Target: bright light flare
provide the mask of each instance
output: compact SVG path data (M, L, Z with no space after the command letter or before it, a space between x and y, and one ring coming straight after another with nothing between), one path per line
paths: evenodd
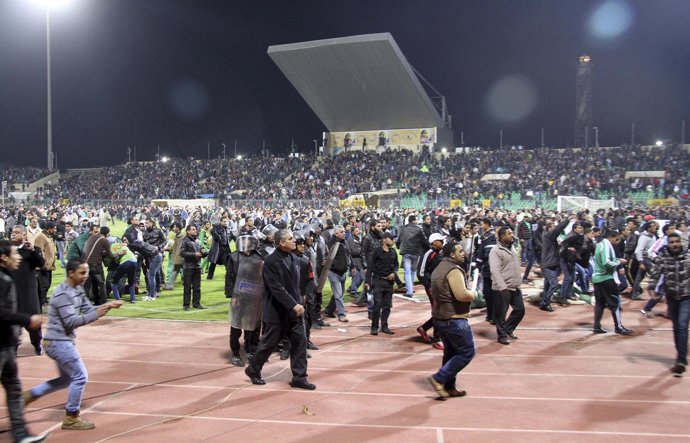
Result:
M657 147L661 147L663 145L663 141L659 140L657 140L655 144Z
M632 24L634 19L634 12L631 6L624 0L607 0L600 3L592 12L587 22L587 29L590 35L595 38L601 40L612 40L622 35L628 31Z
M242 160L243 156L241 155L237 155L236 159L238 160Z
M33 3L42 7L51 9L62 8L68 6L72 3L74 3L74 0L32 0Z
M162 163L163 161L164 163L169 161L170 159L169 157L165 156L164 155L161 159Z
M517 74L507 76L502 78L491 87L485 101L485 105L490 115L501 122L516 123L526 118L530 115L537 105L539 96L535 85L528 77Z

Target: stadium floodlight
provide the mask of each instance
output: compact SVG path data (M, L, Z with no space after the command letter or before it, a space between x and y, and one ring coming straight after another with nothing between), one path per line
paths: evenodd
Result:
M663 141L659 140L657 140L655 144L657 147L661 147L663 145Z
M53 169L52 128L52 102L51 67L50 23L50 10L58 7L62 7L72 2L72 0L33 0L33 2L41 6L45 9L46 19L46 49L47 83L47 166L49 170Z
M243 156L242 158L242 155L237 155L236 159L238 160L242 160Z
M163 161L164 163L169 161L170 159L169 157L165 156L164 155L161 159L162 163Z

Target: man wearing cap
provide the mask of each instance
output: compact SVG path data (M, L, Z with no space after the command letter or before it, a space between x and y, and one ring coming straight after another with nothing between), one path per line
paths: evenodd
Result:
M434 303L434 299L431 295L431 276L436 267L440 264L443 258L442 251L444 240L444 236L438 233L433 233L429 238L429 242L431 247L423 256L419 266L417 274L420 282L423 284L431 305L432 313L433 314ZM443 345L435 331L433 340L426 332L433 327L433 316L421 326L416 329L426 343L433 343L433 347L437 349L443 349Z
M376 248L373 253L371 259L371 280L370 285L373 289L374 301L371 318L372 322L371 327L371 335L378 335L379 329L379 320L381 325L380 332L391 335L395 333L388 326L388 319L392 305L393 286L398 268L398 260L397 253L394 248L393 234L387 232L383 232L380 247Z

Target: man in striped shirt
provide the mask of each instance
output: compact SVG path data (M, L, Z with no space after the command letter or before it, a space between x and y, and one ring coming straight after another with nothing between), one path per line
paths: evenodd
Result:
M63 420L62 429L73 430L83 430L92 429L96 426L79 416L84 389L88 379L87 371L74 342L76 337L75 330L79 327L95 321L106 314L110 309L120 307L123 301L119 300L93 307L86 295L83 286L89 276L89 265L78 259L71 259L66 266L67 277L65 281L57 287L50 301L48 314L49 320L43 343L46 354L57 363L60 376L37 386L23 394L26 405L45 395L70 386L66 406L66 414Z

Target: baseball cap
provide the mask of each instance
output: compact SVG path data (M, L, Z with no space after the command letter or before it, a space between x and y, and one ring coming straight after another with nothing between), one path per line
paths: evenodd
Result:
M433 243L435 241L445 241L445 236L439 233L433 233L429 238L429 243Z

